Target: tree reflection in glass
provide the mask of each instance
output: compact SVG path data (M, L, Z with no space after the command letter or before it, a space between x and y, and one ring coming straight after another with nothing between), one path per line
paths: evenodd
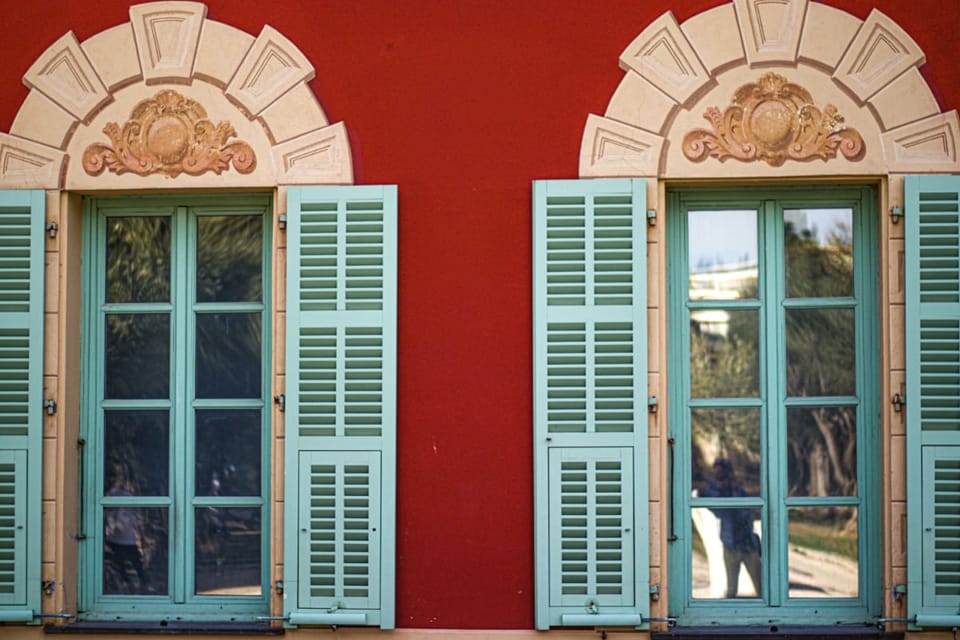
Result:
M109 217L107 224L106 263L106 302L111 303L141 303L170 301L171 230L171 218L166 216Z

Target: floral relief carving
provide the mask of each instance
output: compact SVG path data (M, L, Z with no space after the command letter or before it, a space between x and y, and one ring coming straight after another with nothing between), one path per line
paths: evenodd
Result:
M685 135L682 144L682 151L688 159L698 162L712 156L722 161L730 157L746 162L762 160L773 166L780 166L788 159L803 161L819 158L825 160L835 158L838 150L848 159L856 160L862 157L864 143L858 131L848 127L834 105L828 104L822 109L815 105L809 91L778 74L770 72L763 75L757 82L744 85L736 91L731 104L722 112L716 107L709 107L703 116L712 126L712 131L696 128Z
M238 140L228 142L237 132L226 120L215 124L208 119L206 111L199 103L172 90L162 90L152 98L141 101L133 108L129 120L120 127L117 123L109 122L103 130L113 145L94 143L85 148L81 165L89 175L98 176L106 169L116 174L133 173L142 176L161 174L172 178L184 173L195 176L211 171L219 175L231 167L241 174L251 173L256 168L256 157L253 149L248 143Z

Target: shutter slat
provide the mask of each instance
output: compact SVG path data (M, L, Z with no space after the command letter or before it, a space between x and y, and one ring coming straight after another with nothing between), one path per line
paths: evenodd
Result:
M905 270L907 378L907 411L907 473L908 615L919 617L928 626L960 609L960 436L960 214L960 176L908 176L905 181Z
M42 191L0 191L0 619L28 623L40 608L40 502L42 421L43 333L43 307L45 196Z
M535 181L534 185L534 381L536 577L537 629L570 624L600 625L612 615L638 622L649 613L649 602L639 595L646 592L649 575L646 512L647 491L645 474L634 474L646 457L646 241L645 188L642 181L625 180Z
M288 189L287 278L286 438L288 473L287 490L291 503L285 527L285 576L294 596L285 600L285 612L301 624L362 624L394 627L394 565L396 362L396 187L309 187Z

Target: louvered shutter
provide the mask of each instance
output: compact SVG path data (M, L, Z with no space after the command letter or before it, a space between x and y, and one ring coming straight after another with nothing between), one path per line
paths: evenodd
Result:
M43 191L0 191L0 621L32 621L40 609L40 538L43 352L43 306L45 197Z
M960 450L960 176L910 176L905 180L906 261L907 470L908 610L919 626L957 626L960 622Z
M331 186L288 189L286 337L286 428L285 613L293 624L394 626L394 601L397 254L397 191L395 186Z
M542 181L534 182L533 266L534 274L534 432L536 595L536 626L639 626L649 614L649 588L647 431L646 214L644 181L625 179Z

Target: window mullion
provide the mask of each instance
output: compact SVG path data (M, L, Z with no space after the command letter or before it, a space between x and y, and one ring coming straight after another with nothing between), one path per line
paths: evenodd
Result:
M761 225L762 259L761 272L763 297L761 310L765 335L761 341L762 357L763 402L765 427L762 432L765 466L764 471L766 543L764 549L766 585L764 594L769 606L775 607L784 604L788 561L785 556L785 546L778 543L786 538L786 523L782 497L783 478L786 472L786 462L784 454L785 420L786 374L784 365L786 349L784 312L783 308L785 275L782 223L778 215L780 208L776 200L765 200L762 205Z
M192 306L189 295L189 276L192 268L190 228L188 216L189 210L185 207L177 207L174 221L173 246L172 254L174 269L171 291L173 306L173 333L171 354L172 390L171 434L172 450L171 496L173 500L172 521L174 548L170 564L174 603L185 603L188 589L185 561L190 549L190 523L189 486L186 480L186 474L191 452L189 447L187 426L191 421L189 416L193 383L192 369L189 365L194 342L191 326Z

